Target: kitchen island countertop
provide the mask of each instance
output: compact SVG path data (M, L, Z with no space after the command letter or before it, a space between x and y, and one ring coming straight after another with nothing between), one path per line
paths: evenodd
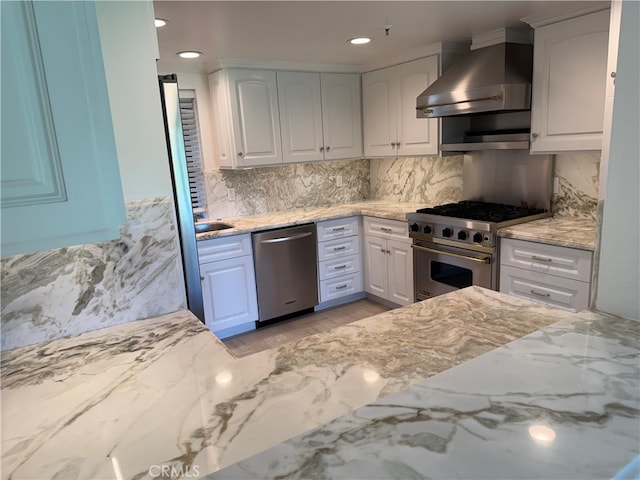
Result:
M581 218L566 216L555 216L539 220L515 225L503 228L498 231L498 235L502 237L530 241L547 244L594 251L596 242L596 221L589 218Z
M468 399L477 415L467 412L459 420L454 442L451 424L416 437L397 431L362 428L355 436L364 440L363 458L385 449L385 435L394 446L398 439L432 448L480 454L474 439L511 429L514 419L548 415L561 422L566 431L585 431L600 442L620 446L607 465L619 462L639 441L627 431L638 419L638 323L609 318L589 323L574 314L477 287L472 287L390 311L243 358L235 358L212 333L186 311L9 351L2 354L2 478L153 478L164 465L205 476L273 447L298 449L298 441L277 445L312 429L340 426L343 417L391 394L404 395L426 405L451 391L454 409L433 411L427 416L457 418L453 412ZM434 395L422 396L419 383L442 373L453 379ZM505 345L500 361L487 365L484 354ZM525 359L545 358L541 372L531 372ZM493 392L477 397L476 386L489 388L500 387L493 409ZM521 458L519 450L503 454L517 464ZM252 462L236 466L246 479ZM389 418L400 428L395 407L389 407ZM541 329L535 340L513 341ZM455 365L471 371L457 380ZM443 471L443 476L455 476L455 462ZM409 417L416 414L415 404L406 406ZM459 445L463 430L471 436ZM520 406L503 407L512 400ZM286 464L276 460L274 469ZM474 429L477 423L489 431ZM598 457L589 451L589 461ZM257 476L271 476L267 470ZM428 458L438 463L438 455Z
M262 478L403 479L412 478L459 479L637 479L640 474L640 322L585 311L441 373L397 393L391 395L208 477L218 479Z

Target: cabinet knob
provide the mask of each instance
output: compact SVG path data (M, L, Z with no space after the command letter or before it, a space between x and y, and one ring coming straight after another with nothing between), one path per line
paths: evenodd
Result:
M401 145L402 144L398 141L396 144L396 148L399 149Z
M329 152L330 148L330 146L327 146L326 149L327 152Z
M532 132L532 136L531 134L533 140L535 141L539 136L539 134L534 132L533 134Z
M319 150L321 152L325 151L324 150L324 148L322 145Z
M200 276L200 280L203 281L205 280L205 277L204 276Z
M238 152L238 156L241 157L243 156L243 152Z
M610 73L611 78L615 78L614 79L616 78L616 73L615 71Z
M391 142L390 146L391 145L394 149L396 145L396 142Z

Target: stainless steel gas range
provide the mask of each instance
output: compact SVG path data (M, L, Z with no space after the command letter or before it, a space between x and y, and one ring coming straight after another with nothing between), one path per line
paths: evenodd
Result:
M415 300L422 300L473 285L497 290L498 266L497 229L550 216L550 212L544 209L522 207L493 203L473 201L462 202L421 209L407 215L410 237L413 238L414 278Z
M465 201L426 208L407 214L409 236L413 239L414 295L417 301L474 285L498 290L499 248L497 231L501 228L550 216L552 186L553 156L532 157L526 152L489 152L465 154L463 176Z

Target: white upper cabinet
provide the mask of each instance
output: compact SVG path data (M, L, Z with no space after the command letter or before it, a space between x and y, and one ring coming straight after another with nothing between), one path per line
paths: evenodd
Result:
M218 150L218 165L222 168L240 168L312 161L362 157L360 74L329 74L312 72L267 71L230 68L215 72L209 76Z
M609 10L595 13L540 27L535 30L532 106L531 153L548 153L564 151L597 150L602 149L602 139L607 73Z
M330 160L362 157L362 136L360 78L360 74L334 74L324 73L320 75L321 81L324 148L324 158Z
M361 103L360 98L360 76L356 74L342 74L298 72L277 72L278 91L283 150L283 159L285 163L351 158L360 158L362 154Z
M229 69L216 72L210 76L210 82L213 106L216 123L219 154L219 166L225 168L238 168L277 164L282 163L282 155L276 74L272 71L241 69Z
M363 79L364 149L365 157L425 155L433 155L438 153L438 119L418 119L416 113L416 98L438 77L438 55L425 58L364 74Z
M278 94L283 152L283 162L288 163L314 161L324 159L323 131L322 124L322 108L320 82L320 77L318 73L296 72L277 72Z
M126 221L111 114L95 11L94 2L1 2L2 34L2 169L1 173L2 211L2 256L108 240L119 238L119 226Z

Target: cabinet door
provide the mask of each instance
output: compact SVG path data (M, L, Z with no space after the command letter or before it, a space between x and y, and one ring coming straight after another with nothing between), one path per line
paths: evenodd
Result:
M581 150L600 150L602 146L602 136L606 87L606 74L608 47L609 10L596 13L541 27L535 30L532 111L532 138L531 151L540 153Z
M393 156L397 154L396 146L397 140L397 100L398 96L393 67L364 74L362 78L363 98L364 138L364 151L365 157Z
M126 221L110 108L95 11L94 2L0 2L2 23L2 86L1 131L2 256L108 240L119 238L119 226Z
M211 95L211 105L215 124L216 156L217 166L224 168L233 168L235 159L234 146L230 126L232 116L227 84L227 79L221 70L220 70L209 75L209 84Z
M230 92L233 134L237 167L268 165L282 163L281 139L278 108L276 73L272 71L229 69L228 74L228 80Z
M388 299L388 279L387 264L388 260L386 252L387 240L369 236L364 236L364 291L385 299Z
M407 305L414 302L413 271L413 253L410 243L388 240L387 246L389 266L388 267L388 300L401 305Z
M280 123L282 138L283 162L289 163L315 161L324 159L320 78L319 74L315 73L287 72L277 72Z
M360 75L354 74L321 74L322 110L323 122L324 158L329 160L349 158L362 158L361 96L360 91Z
M223 330L243 324L253 322L258 319L257 301L254 270L252 256L244 256L225 260L201 264L200 269L202 280L203 303L204 307L206 324L214 333Z
M438 55L429 57L400 65L396 67L398 71L397 78L399 93L399 98L397 102L398 114L398 155L438 155L438 118L429 119L417 118L416 105L416 98L432 83L438 78Z

